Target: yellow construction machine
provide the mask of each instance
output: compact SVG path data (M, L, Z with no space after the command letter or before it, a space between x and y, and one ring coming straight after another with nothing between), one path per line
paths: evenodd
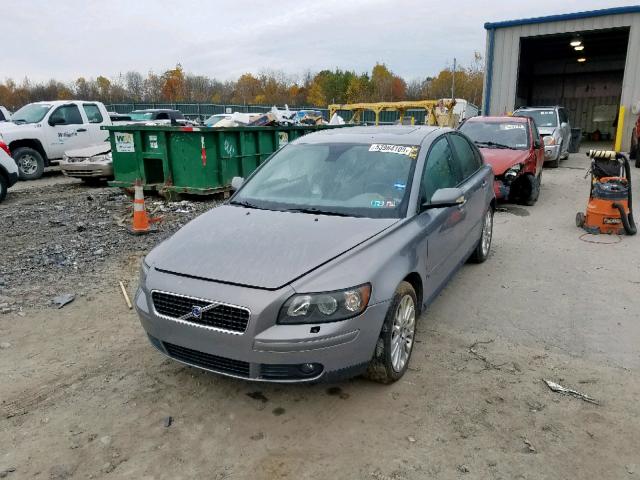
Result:
M346 121L350 123L358 124L363 123L363 112L368 111L374 112L375 116L375 125L380 125L380 113L384 111L395 111L399 112L399 123L404 124L408 123L412 125L416 124L415 117L406 115L409 110L425 110L425 118L424 125L433 125L455 127L458 123L458 115L453 113L453 108L455 104L455 100L422 100L418 101L387 102L369 103L339 104L332 104L328 106L330 118L338 111L347 111L352 112L352 117Z

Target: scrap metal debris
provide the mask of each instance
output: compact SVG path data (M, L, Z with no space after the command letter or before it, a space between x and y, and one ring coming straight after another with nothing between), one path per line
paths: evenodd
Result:
M552 391L566 395L572 396L576 398L582 399L583 401L597 405L601 405L598 401L591 397L585 394L572 389L570 389L554 382L544 379L543 381Z
M173 420L172 416L169 416L165 418L163 422L165 428L171 427Z
M57 305L59 310L60 309L62 308L66 305L74 301L75 297L75 294L71 293L66 293L68 294L64 294L57 296L53 299L53 303Z

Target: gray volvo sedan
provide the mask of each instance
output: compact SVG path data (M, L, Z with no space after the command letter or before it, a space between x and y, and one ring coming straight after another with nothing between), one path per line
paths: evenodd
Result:
M492 238L494 203L493 174L476 147L462 134L447 128L395 126L391 127L349 127L308 134L278 150L240 186L241 179L233 179L238 189L228 202L201 215L151 251L144 260L135 305L151 343L164 354L180 362L221 374L251 380L281 382L330 381L363 374L383 384L399 380L407 369L413 346L418 316L465 261L482 262L488 257Z

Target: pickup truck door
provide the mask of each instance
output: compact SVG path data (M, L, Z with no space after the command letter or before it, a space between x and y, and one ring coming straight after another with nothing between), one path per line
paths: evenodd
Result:
M82 115L79 108L75 103L58 106L50 113L45 125L47 146L46 148L49 159L61 159L65 151L84 147L93 144L86 120Z
M462 232L462 237L457 240L461 249L456 253L459 261L466 260L465 256L475 247L480 237L485 213L488 206L488 199L493 193L493 179L491 168L483 164L481 156L473 144L465 137L458 133L448 134L454 153L454 166L458 169L461 180L457 186L463 190L465 197L465 203L457 208L461 216Z
M83 111L87 121L86 127L89 132L93 144L100 144L108 140L109 136L108 131L101 130L101 126L108 124L103 113L100 108L96 103L91 103L87 102L82 104Z
M421 230L421 237L418 243L421 256L426 259L426 278L424 296L425 301L432 297L444 284L458 262L455 256L462 236L462 219L458 207L429 208L425 209L421 207L421 211L418 215L416 220ZM428 203L437 189L455 187L460 180L453 164L453 154L450 144L444 135L433 142L427 155L421 179L420 194L420 205Z

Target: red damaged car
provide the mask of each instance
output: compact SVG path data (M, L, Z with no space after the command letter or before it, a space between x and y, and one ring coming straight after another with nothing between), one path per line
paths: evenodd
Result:
M460 127L460 131L472 139L481 151L486 162L492 166L495 177L494 186L496 198L529 205L534 205L540 195L541 178L544 159L544 145L533 120L528 117L485 117L479 116L470 118Z

